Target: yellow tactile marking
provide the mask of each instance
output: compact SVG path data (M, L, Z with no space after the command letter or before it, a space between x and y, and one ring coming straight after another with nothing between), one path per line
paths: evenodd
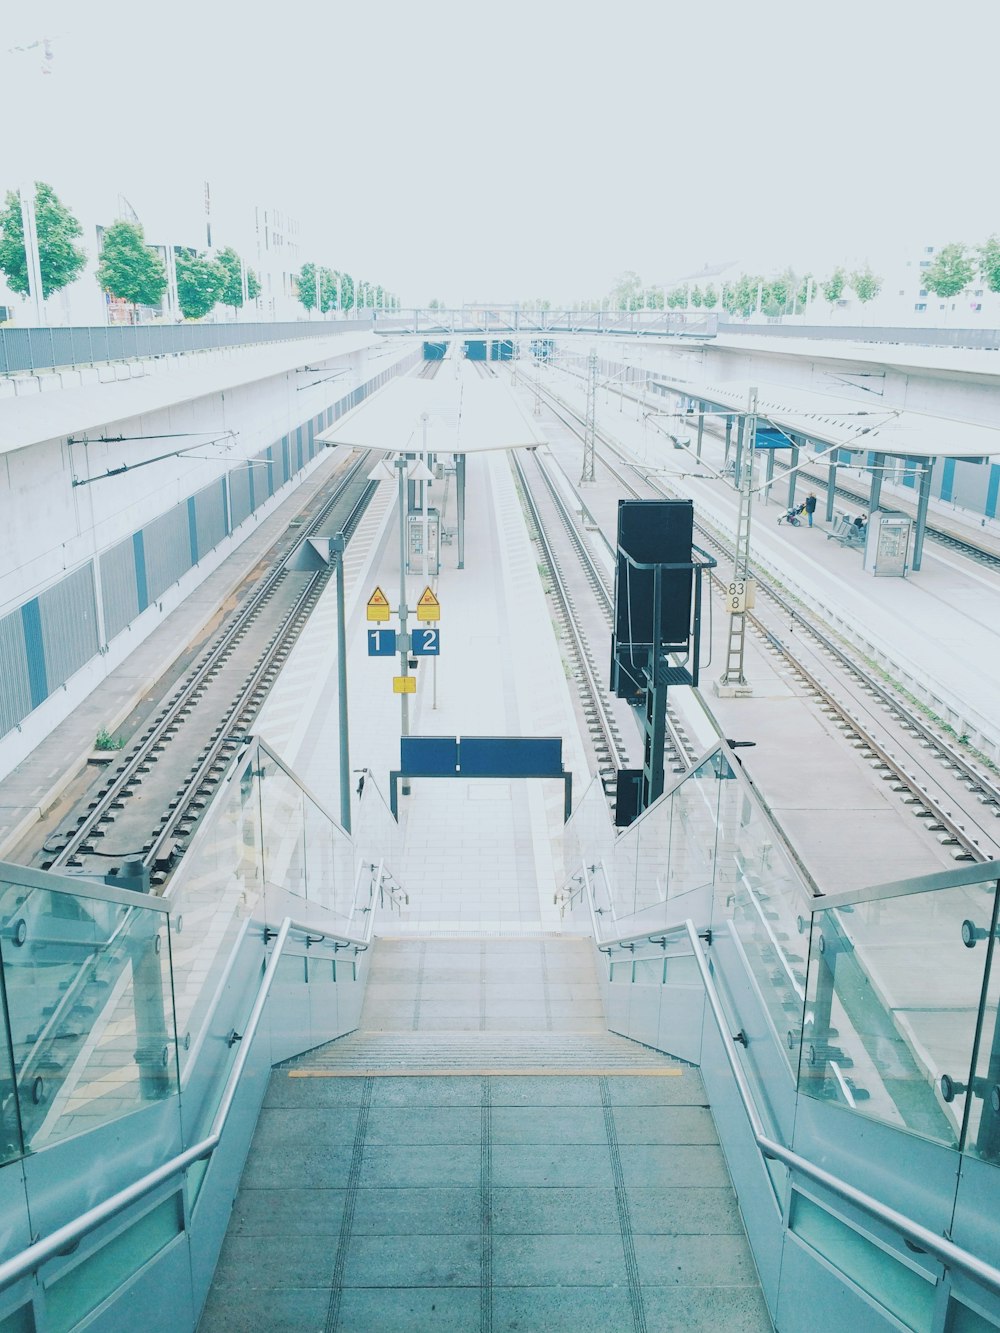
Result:
M652 1077L681 1076L685 1071L676 1068L656 1069L643 1068L633 1069L617 1068L582 1068L576 1069L554 1068L519 1069L503 1068L421 1069L399 1070L373 1069L337 1070L299 1069L288 1071L288 1078L359 1078L398 1077L633 1077Z

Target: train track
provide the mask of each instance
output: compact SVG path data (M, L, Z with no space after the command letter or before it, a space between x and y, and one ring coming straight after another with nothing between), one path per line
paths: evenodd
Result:
M748 622L761 643L780 658L844 736L956 860L984 861L1000 854L1000 840L993 824L1000 815L1000 787L985 766L969 757L915 708L902 690L877 674L814 616L808 614L759 570L755 571L759 593L787 621L788 633L811 640L815 652L862 696L846 694L843 685L805 661L803 653L790 645L783 631L764 621L760 610L748 614ZM597 439L600 460L626 492L640 499L649 492L662 497L671 493L660 483L644 476L615 442L599 431ZM551 410L577 434L581 433L582 419L571 406L543 386L541 391ZM700 540L731 562L734 547L717 529L695 520ZM877 719L865 715L872 703L880 710ZM716 574L713 583L720 591L725 579ZM971 797L980 809L968 805Z
M309 549L308 542L342 531L349 540L377 486L366 479L370 464L368 453L358 456L306 520L290 548L282 551L229 618L116 766L89 797L88 808L73 816L47 837L39 859L42 868L113 876L126 883L148 876L151 884L161 886L179 861L202 814L250 730L269 691L334 572L331 564L312 570L289 569L296 553Z

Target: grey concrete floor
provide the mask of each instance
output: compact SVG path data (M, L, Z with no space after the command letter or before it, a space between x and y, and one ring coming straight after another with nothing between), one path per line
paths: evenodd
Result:
M209 1333L256 1329L407 1333L425 1330L603 1333L608 1330L769 1330L770 1324L699 1072L610 1034L592 1017L584 1030L545 991L575 985L585 1008L596 981L587 941L530 941L545 951L550 979L526 981L523 952L504 940L434 940L430 967L426 941L394 941L382 957L360 1032L274 1070L200 1330ZM457 1026L450 1042L437 1005L450 1002L456 1019L495 997L495 1014L508 1014L507 1028ZM420 1040L442 1061L442 1038L454 1072L425 1076ZM449 956L460 979L447 997L438 972ZM399 1044L386 1045L391 1001L399 1002ZM535 1074L508 1073L505 1052L513 1048ZM565 1045L571 1046L574 1072L560 1072ZM424 985L440 997L428 1013Z

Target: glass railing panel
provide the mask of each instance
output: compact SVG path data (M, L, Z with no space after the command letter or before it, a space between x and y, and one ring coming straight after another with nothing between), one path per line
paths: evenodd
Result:
M564 863L569 873L573 874L581 865L596 865L604 859L609 865L615 844L615 832L607 796L602 781L595 777L577 801L572 815L564 829Z
M250 920L263 918L263 861L257 750L248 751L198 831L170 887L167 897L171 907L173 964L182 1075L199 1050L199 1038L207 1024L239 942Z
M8 1096L5 1117L19 1117L25 1147L34 1150L113 1121L177 1090L176 1046L167 913L137 902L132 894L42 887L29 878L18 884L10 875L3 886L6 903L16 903L16 914L0 935L0 949L13 1058L14 1104Z
M962 929L963 942L969 951L982 951L988 957L987 978L984 988L980 1022L971 1087L972 1095L968 1099L964 1144L965 1151L988 1162L1000 1165L1000 931L995 893L992 905L987 894L988 886L984 886L973 914L963 920Z
M301 786L277 762L261 755L262 774L259 779L265 891L272 886L294 894L303 899L308 898L306 871L304 796Z
M2 969L0 969L0 1165L23 1155L24 1150L16 1088L14 1057ZM4 917L3 934L9 929L9 918Z
M848 1105L872 1117L955 1148L960 1142L988 954L984 941L971 948L963 942L963 924L993 912L994 883L960 883L923 892L873 891L872 898L814 912L811 927L805 1020L799 1065L799 1089L811 1096ZM984 1056L993 1033L981 1045Z
M710 756L620 835L614 847L610 873L614 928L619 935L647 929L655 930L676 922L688 913L680 908L681 899L687 901L695 890L704 890L713 883L716 867L720 786L717 756ZM706 892L697 907L689 907L699 917L708 910L710 894ZM605 923L605 936L610 935L609 923Z
M309 901L322 907L343 922L343 929L349 934L353 906L355 871L355 853L353 841L310 796L304 795L302 805L303 828L302 833L303 861L305 872L305 895Z
M365 774L365 780L353 819L353 833L355 849L355 871L360 870L363 865L381 864L396 876L401 873L402 851L402 836L400 826L393 817L385 798L369 774Z
M813 900L760 799L738 771L731 769L732 778L721 783L726 792L721 802L719 867L713 925L727 927L737 939L788 1068L793 1075L797 1059L805 993L809 908Z

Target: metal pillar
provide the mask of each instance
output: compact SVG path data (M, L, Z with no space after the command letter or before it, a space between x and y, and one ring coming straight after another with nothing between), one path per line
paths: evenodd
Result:
M645 810L662 794L664 787L664 756L666 733L666 703L667 687L665 679L666 664L661 644L662 628L661 624L662 604L662 569L658 565L654 570L653 593L653 623L652 642L648 658L642 782L640 797L640 809Z
M457 523L458 529L458 568L463 570L465 563L464 559L465 549L465 512L466 490L466 457L465 453L458 453L456 458Z
M704 429L705 413L705 402L699 402L698 425L696 445L696 456L700 461L702 454L702 449Z
M734 480L735 485L739 488L742 474L743 464L744 441L746 426L746 416L741 416L738 422L735 461Z
M725 419L724 467L728 463L731 449L732 423L732 415L727 415Z
M926 527L926 523L932 478L933 462L932 458L925 458L922 462L918 496L911 568L915 573L921 568L922 556Z
M344 534L340 531L331 540L331 553L334 558L336 571L338 678L340 795L341 825L347 833L351 832L351 809L350 794L351 784L349 748L346 647L344 556L346 545Z
M740 423L740 449L738 455L736 478L740 495L735 548L733 579L734 585L742 585L744 592L751 577L750 542L757 415L757 388L750 388L748 412ZM744 670L746 621L745 599L743 609L731 610L726 666L718 684L721 689L739 688L740 693L750 693Z
M399 543L400 569L399 602L398 610L400 625L400 676L408 676L408 650L409 644L407 630L408 614L406 580L406 529L407 507L407 460L405 455L401 454L395 459L394 464L398 471ZM406 692L400 694L401 706L401 737L409 736L409 696ZM402 790L404 795L409 795L409 783L404 779Z
M595 474L596 394L597 365L598 361L596 350L591 350L588 360L588 375L586 393L586 402L583 459L580 483L595 482Z
M767 452L767 459L765 477L765 485L763 494L765 503L769 503L770 497L770 492L773 482L775 459L774 461L775 450L771 447Z
M869 500L869 513L873 513L880 508L880 499L883 471L885 464L885 455L876 453L872 467Z
M788 487L787 508L793 508L797 480L798 476L799 452L799 447L796 443L792 445L791 468L788 478Z
M831 461L829 465L828 475L826 511L826 518L828 522L832 522L834 513L834 504L835 498L837 466L836 462Z

